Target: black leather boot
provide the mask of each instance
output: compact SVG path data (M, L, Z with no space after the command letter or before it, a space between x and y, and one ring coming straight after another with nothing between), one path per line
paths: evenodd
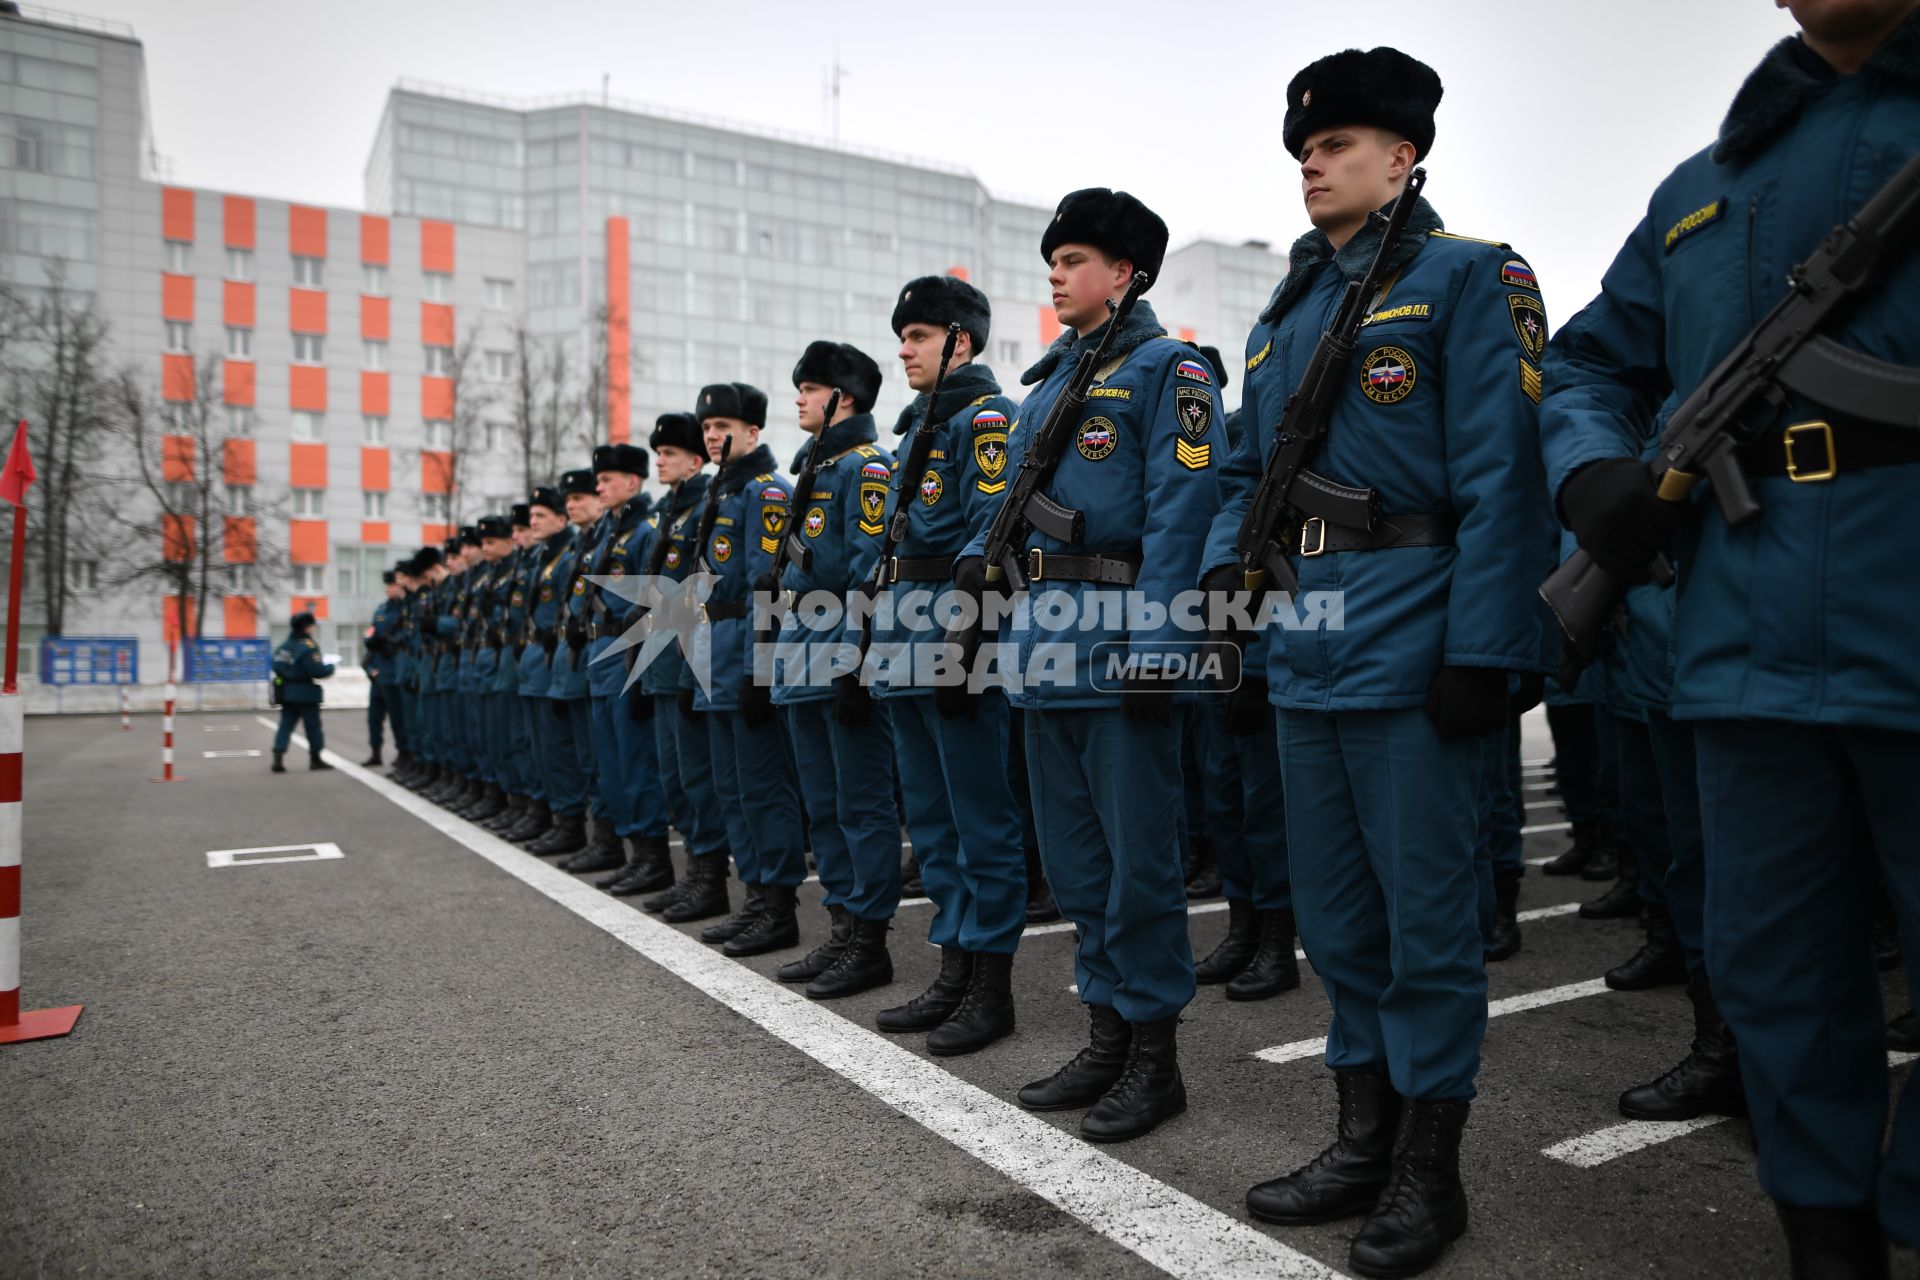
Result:
M1645 943L1630 959L1606 972L1605 981L1609 988L1628 991L1648 990L1661 986L1685 984L1688 979L1683 953L1668 908L1649 904L1644 911Z
M1245 1196L1249 1212L1260 1220L1287 1225L1321 1224L1372 1210L1392 1171L1392 1157L1404 1103L1384 1069L1377 1072L1342 1070L1334 1073L1339 1098L1336 1141L1311 1161L1290 1174L1255 1185Z
M1601 883L1616 879L1621 873L1622 862L1631 855L1630 847L1616 832L1612 839L1596 848L1587 862L1580 870L1580 878L1590 882Z
M1186 893L1190 901L1218 897L1222 890L1222 883L1214 852L1210 842L1205 836L1192 836L1187 864Z
M768 885L760 887L762 906L755 918L745 929L726 941L722 949L725 955L737 958L748 957L797 946L799 941L797 921L797 890L795 886Z
M1045 878L1043 869L1037 850L1029 849L1025 853L1028 894L1025 921L1029 925L1053 922L1061 919L1061 913Z
M686 874L676 883L670 884L662 891L642 900L642 909L650 913L661 914L677 902L690 891L695 856L689 850ZM730 859L730 854L723 850L716 854L724 860Z
M597 816L591 820L591 835L587 846L573 857L559 864L560 869L575 874L596 874L620 868L625 865L625 850L611 817Z
M1088 1048L1083 1049L1051 1076L1030 1083L1018 1091L1017 1100L1027 1110L1046 1112L1089 1107L1100 1099L1118 1080L1125 1069L1131 1041L1131 1029L1112 1007L1088 1004L1091 1022Z
M1707 1115L1747 1116L1748 1106L1742 1085L1737 1045L1713 998L1708 981L1702 978L1688 982L1688 994L1694 1009L1695 1034L1690 1053L1680 1063L1654 1081L1624 1092L1618 1101L1621 1114L1637 1120L1680 1121Z
M1295 918L1291 908L1257 912L1256 951L1250 963L1226 985L1226 995L1229 1000L1250 1001L1267 999L1300 986L1300 976L1295 951Z
M513 825L500 833L503 840L518 844L537 838L551 827L552 815L550 807L545 800L530 800L520 819Z
M496 816L504 812L508 805L508 798L504 790L497 784L490 783L484 788L480 801L465 815L468 821L484 825Z
M711 944L720 944L728 941L745 931L759 916L765 905L763 885L746 886L742 907L727 918L703 929L700 934L701 941Z
M464 779L461 789L448 803L446 807L457 816L466 817L484 794L484 784L475 779Z
M528 846L528 851L541 857L574 854L586 847L587 841L584 814L556 816L550 829L542 836Z
M727 914L730 909L728 886L728 857L724 853L691 856L685 889L677 899L661 911L661 918L670 923L683 923Z
M893 981L892 960L885 941L891 920L872 920L850 916L851 930L847 944L840 957L809 983L804 990L809 999L822 1000L847 997Z
M272 753L272 763L270 768L270 772L275 773L285 773L284 758L285 753L276 751Z
M448 770L442 770L437 781L422 792L423 798L433 803L444 806L464 788L465 778Z
M372 768L384 765L381 747L377 745L372 748L368 757L361 762L362 767Z
M1774 1202L1788 1243L1792 1280L1886 1280L1890 1271L1888 1242L1872 1205L1849 1208L1804 1208Z
M1599 898L1581 905L1578 914L1584 919L1621 919L1630 918L1638 914L1642 905L1638 892L1639 878L1639 867L1636 853L1629 846L1617 846L1617 878L1612 886Z
M1572 842L1568 848L1542 865L1541 870L1551 876L1578 875L1596 852L1606 841L1603 825L1598 819L1572 824L1571 834Z
M956 1056L976 1051L1011 1033L1015 1025L1015 1012L1011 989L1012 953L972 953L972 967L965 995L953 1013L929 1033L926 1041L929 1052L937 1056Z
M973 955L957 946L941 946L941 968L929 989L901 1005L881 1010L875 1015L875 1022L880 1030L893 1033L930 1032L947 1020L959 1007L968 990L973 972Z
M321 753L316 751L310 754L310 760L309 767L310 771L331 771L335 767L325 761Z
M398 749L388 771L388 777L397 780L399 776L411 770L413 766L413 761L410 752L404 749Z
M1195 964L1195 978L1199 984L1216 984L1228 982L1251 962L1257 949L1257 918L1252 903L1246 900L1229 899L1228 931L1223 939L1206 957Z
M617 896L623 897L652 892L669 887L675 880L666 836L628 836L625 841L628 850L626 862L618 871L598 882L598 886Z
M496 834L504 833L516 825L525 814L529 803L527 797L516 793L509 793L501 810L481 823L483 828Z
M1389 1180L1373 1210L1350 1244L1349 1267L1362 1276L1398 1278L1419 1274L1439 1259L1447 1244L1463 1235L1468 1223L1468 1205L1459 1176L1459 1147L1470 1104L1464 1100L1408 1100L1404 1107Z
M1131 1024L1129 1054L1121 1076L1084 1116L1079 1131L1089 1141L1103 1143L1127 1141L1145 1135L1186 1109L1187 1099L1177 1060L1176 1035L1179 1018L1175 1015L1148 1022Z
M1493 873L1496 911L1493 924L1492 939L1485 951L1485 960L1491 962L1505 961L1520 951L1522 942L1517 916L1517 900L1524 869L1496 868Z
M424 794L438 779L438 765L428 762L422 764L407 777L405 784L417 793Z
M913 899L927 897L917 857L910 851L903 862L901 874L902 882L901 894L903 898Z
M1891 1020L1886 1026L1886 1042L1888 1050L1902 1052L1920 1052L1920 1020L1916 1020L1916 1012L1912 1008Z
M830 918L830 930L826 939L800 959L780 966L775 975L778 980L789 983L809 983L834 964L845 950L851 935L852 917L842 906L827 907Z

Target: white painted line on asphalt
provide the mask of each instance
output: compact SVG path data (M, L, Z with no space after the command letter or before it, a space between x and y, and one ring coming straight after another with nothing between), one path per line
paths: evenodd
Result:
M336 843L319 843L206 851L207 867L212 868L344 859L344 854ZM251 855L274 854L282 856L260 857Z
M1595 979L1488 1002L1488 1017L1493 1018L1608 992L1604 979ZM1276 1064L1323 1055L1325 1048L1325 1038L1316 1038L1255 1051L1252 1056Z
M1023 930L1022 937L1031 937L1072 931L1075 927L1072 922L1063 920L1059 922L1030 926ZM1189 905L1188 912L1189 916L1207 914L1228 910L1229 905L1225 900Z
M1543 824L1531 826L1524 826L1520 829L1522 835L1569 830L1572 826L1571 822L1563 822Z
M1557 784L1553 782L1537 782L1533 783L1524 783L1522 789L1528 791L1549 790L1554 788Z
M332 753L326 753L337 768L530 887L825 1066L884 1103L1169 1275L1182 1278L1225 1277L1337 1280L1341 1273L1155 1178L800 995L437 807Z
M1556 809L1561 807L1561 802L1557 800L1527 802L1523 807L1528 810L1543 809Z
M261 757L261 750L247 749L245 750L225 750L203 751L203 757L208 759Z
M1532 909L1517 913L1516 922L1523 923L1576 914L1582 904L1575 901L1546 907Z

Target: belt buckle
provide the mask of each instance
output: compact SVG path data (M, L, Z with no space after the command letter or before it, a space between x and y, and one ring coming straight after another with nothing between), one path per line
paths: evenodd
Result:
M1796 483L1824 482L1837 475L1837 460L1831 425L1825 421L1813 421L1789 426L1783 435L1787 476ZM1825 462L1820 468L1802 470L1795 461L1796 433L1813 433L1818 432L1825 449Z
M1044 551L1040 548L1030 548L1027 554L1027 576L1030 581L1037 581L1044 579Z
M1325 552L1326 531L1325 520L1319 517L1309 517L1302 525L1299 537L1298 554L1305 558L1321 556Z
M897 584L899 580L899 557L895 555L888 558L886 581L890 584Z

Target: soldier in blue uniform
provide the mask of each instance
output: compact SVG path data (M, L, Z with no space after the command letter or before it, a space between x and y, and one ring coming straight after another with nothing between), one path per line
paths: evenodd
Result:
M894 803L888 716L862 684L856 654L848 661L847 651L858 638L843 611L816 621L784 603L770 672L774 702L786 718L826 903L847 909L849 937L842 954L805 986L810 999L839 998L892 981L892 965L885 938L901 896L900 824ZM812 492L794 494L791 510L803 563L787 565L781 584L790 602L815 594L823 601L845 601L871 570L884 529L885 505L892 479L892 456L877 444L877 426L870 412L883 379L876 362L848 344L811 342L793 369L799 424L813 438L817 472ZM771 572L756 577L755 597L770 602ZM835 391L840 394L832 421L824 416Z
M461 721L458 695L462 654L462 629L470 569L478 555L478 534L469 526L461 529L444 545L448 574L434 589L433 632L439 647L431 672L430 715L437 727L443 767L441 780L423 793L426 799L443 804L464 792L470 785L472 762L471 750Z
M512 829L526 816L537 786L532 765L531 746L526 737L517 702L519 657L525 634L525 600L522 584L530 542L530 508L525 502L510 507L508 522L511 549L497 569L495 633L492 637L500 650L494 676L485 693L489 733L498 747L499 782L506 799L500 810L482 821L482 825L500 834Z
M1907 937L1920 933L1920 676L1911 655L1920 626L1920 433L1864 421L1791 395L1738 452L1761 514L1735 528L1703 493L1688 509L1658 500L1640 459L1664 401L1684 399L1781 297L1788 274L1910 158L1920 129L1920 21L1910 0L1786 1L1802 31L1775 47L1736 95L1715 143L1682 163L1659 187L1591 302L1549 351L1543 431L1560 511L1596 563L1628 581L1645 581L1653 552L1670 549L1680 578L1674 618L1673 719L1693 722L1706 864L1705 957L1713 993L1739 1044L1763 1187L1777 1204L1797 1276L1885 1276L1887 1239L1920 1247L1920 1077L1910 1077L1883 1157L1888 1082L1881 997L1869 940L1875 875L1884 876ZM1844 347L1903 366L1920 365L1920 260L1910 251L1825 333Z
M560 612L557 596L560 561L572 544L572 531L565 517L565 498L555 487L540 487L529 496L527 544L511 600L520 612L520 627L515 638L518 647L515 693L519 737L525 741L532 780L527 811L519 822L501 832L503 838L526 846L542 839L556 827L556 793L549 753L552 717L547 692L552 656L558 645L557 629Z
M522 691L534 690L529 710L531 732L538 738L537 752L543 768L543 784L550 825L521 843L540 855L577 853L584 846L589 784L574 735L575 717L569 712L567 694L585 689L564 668L566 612L581 535L580 528L568 515L581 495L590 492L591 478L581 471L563 474L560 488L538 490L532 499L532 530L542 541L538 564L530 570L532 642L522 654ZM563 697L554 695L557 684Z
M984 648L971 680L987 675L989 654L1019 678L1013 702L1025 710L1025 748L1041 857L1059 909L1076 927L1076 976L1090 1015L1090 1045L1056 1072L1019 1090L1020 1103L1034 1111L1090 1108L1079 1129L1091 1141L1121 1141L1145 1134L1187 1105L1175 1049L1178 1015L1195 993L1180 842L1184 787L1171 684L1158 678L1159 663L1190 639L1173 617L1174 598L1196 585L1208 521L1219 506L1220 407L1212 376L1189 348L1166 335L1149 304L1140 301L1116 336L1066 450L1044 491L1056 504L1085 513L1083 539L1070 545L1034 529L1020 552L1030 583L998 651ZM1034 387L1004 442L976 433L973 451L987 474L1012 480L1028 433L1044 422L1083 350L1098 343L1110 321L1107 303L1124 295L1137 270L1157 277L1168 240L1163 220L1129 194L1094 187L1064 196L1039 245L1063 334L1021 381ZM978 535L955 566L955 589L978 600L985 586ZM1050 616L1072 619L1061 628L1044 624Z
M479 792L453 810L466 820L484 824L505 810L510 764L506 752L508 741L498 730L495 689L504 663L505 621L514 548L511 523L504 515L485 515L475 523L481 542L481 558L475 567L465 626L471 677L463 670L462 681L466 731L474 744Z
M300 724L310 752L310 770L321 771L333 769L322 757L324 738L320 709L324 694L317 681L332 677L335 667L322 659L319 647L310 634L317 620L311 612L298 613L290 621L290 636L274 651L272 674L282 712L273 743L271 773L285 773L284 759L296 721Z
M367 719L370 754L362 763L363 767L382 766L383 722L391 719L397 761L407 753L404 711L394 693L398 685L399 671L394 637L398 622L400 602L405 590L399 585L395 569L381 574L386 598L375 609L364 638L366 657L364 667L369 677L369 698Z
M1508 246L1444 234L1437 213L1421 199L1368 313L1312 470L1333 481L1378 490L1382 517L1373 531L1312 522L1293 557L1305 602L1342 592L1343 629L1307 612L1297 630L1269 627L1267 678L1277 717L1292 887L1303 946L1333 1005L1326 1055L1341 1094L1338 1140L1307 1166L1250 1190L1249 1209L1260 1218L1294 1225L1367 1213L1348 1260L1361 1275L1410 1275L1429 1266L1468 1225L1458 1160L1487 1014L1475 860L1483 752L1510 719L1509 672L1543 672L1542 612L1534 589L1554 544L1533 418L1546 322L1531 268ZM1300 164L1310 231L1292 246L1289 269L1248 340L1243 436L1226 477L1227 501L1209 537L1206 584L1214 591L1236 586L1234 543L1287 402L1350 280L1363 276L1381 241L1370 214L1393 201L1431 144L1441 84L1431 69L1393 48L1332 54L1295 75L1286 93L1283 139Z
M438 547L421 547L409 562L414 582L404 608L405 667L403 677L414 760L401 781L414 790L423 791L437 780L439 772L437 734L430 718L427 697L432 656L431 611L434 584L446 573Z
M583 468L563 473L559 482L573 539L562 555L550 580L542 584L542 603L550 589L555 606L554 637L545 696L549 702L544 753L547 759L554 827L529 849L541 856L573 855L585 849L591 840L612 841L611 824L600 823L589 837L588 816L604 813L597 789L591 739L591 714L585 670L586 622L584 603L586 566L593 548L591 532L601 513L593 473Z
M926 992L875 1015L882 1031L927 1033L928 1050L940 1056L972 1052L1013 1031L1012 960L1025 922L1026 882L1021 815L1008 781L1009 708L1004 691L953 687L937 703L933 686L915 682L915 663L940 647L937 604L951 578L954 559L990 517L1005 473L989 480L973 450L976 437L1003 438L1018 410L979 357L986 349L992 319L988 298L968 282L951 276L927 276L905 284L891 316L909 386L917 393L894 428L907 449L924 418L937 430L924 473L913 483L902 473L889 499L888 521L902 506L909 514L906 531L882 577L886 595L876 601L873 632L874 692L888 705L904 815L926 891L936 907L928 940L941 948L941 971ZM949 324L962 326L937 404L929 405Z

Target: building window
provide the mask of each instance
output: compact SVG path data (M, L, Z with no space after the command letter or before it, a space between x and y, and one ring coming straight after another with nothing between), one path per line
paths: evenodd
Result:
M445 420L428 420L423 423L424 447L433 450L447 450L452 448L452 423Z
M388 421L385 416L363 415L363 444L383 446L387 444L387 435Z
M384 491L363 491L363 519L379 521L387 519L387 495Z
M489 452L500 452L506 448L509 437L508 423L496 421L485 422L485 449Z
M387 341L363 340L363 369L367 371L385 371L388 367L388 345Z
M191 274L191 242L168 240L165 244L165 271L174 274Z
M1016 341L1008 340L1001 340L998 344L998 363L1003 367L1013 367L1019 365L1020 346Z
M243 327L229 326L226 329L226 353L228 358L240 360L252 360L252 329Z
M254 254L251 249L237 248L229 248L225 250L226 279L238 282L245 282L254 280Z
M307 596L324 594L324 565L299 565L294 567L294 594Z
M238 405L226 405L226 417L228 434L237 437L252 437L255 429L255 412L252 406Z
M510 380L512 372L512 353L508 351L490 351L484 352L484 376L488 381L503 382Z
M296 333L292 334L293 362L299 364L318 365L324 363L324 335Z
M323 287L324 258L294 255L292 259L293 271L293 283L295 287L318 289Z
M424 347L424 371L429 376L451 376L452 368L452 351L450 347L436 346Z
M70 588L74 590L94 590L98 588L98 562L94 560L78 560L68 562L68 580Z
M254 566L249 564L232 564L225 567L225 594L231 596L242 596L254 594Z
M424 494L421 498L421 511L423 521L430 523L446 523L450 517L450 500L447 494Z
M165 503L168 512L172 514L192 514L199 508L199 494L194 484L188 481L171 481L164 485Z
M351 596L356 594L355 586L356 578L355 567L349 563L342 563L337 566L336 573L336 585L337 593L343 596Z
M324 441L324 415L318 412L304 411L296 411L291 414L291 439L296 442L304 442L311 443Z
M386 296L388 292L388 270L384 265L370 264L363 264L361 292L369 296Z
M165 326L165 350L170 353L189 353L191 349L191 323L176 321L166 321Z
M426 301L443 303L451 301L452 291L452 277L449 273L428 272L424 273L424 297Z
M297 488L292 490L293 504L293 516L297 518L321 518L324 514L324 491L320 489L309 489Z
M252 485L236 484L226 484L224 488L224 506L226 514L237 516L253 515L253 489Z
M484 281L485 297L485 308L495 310L511 310L513 303L513 284L510 280L488 278Z

